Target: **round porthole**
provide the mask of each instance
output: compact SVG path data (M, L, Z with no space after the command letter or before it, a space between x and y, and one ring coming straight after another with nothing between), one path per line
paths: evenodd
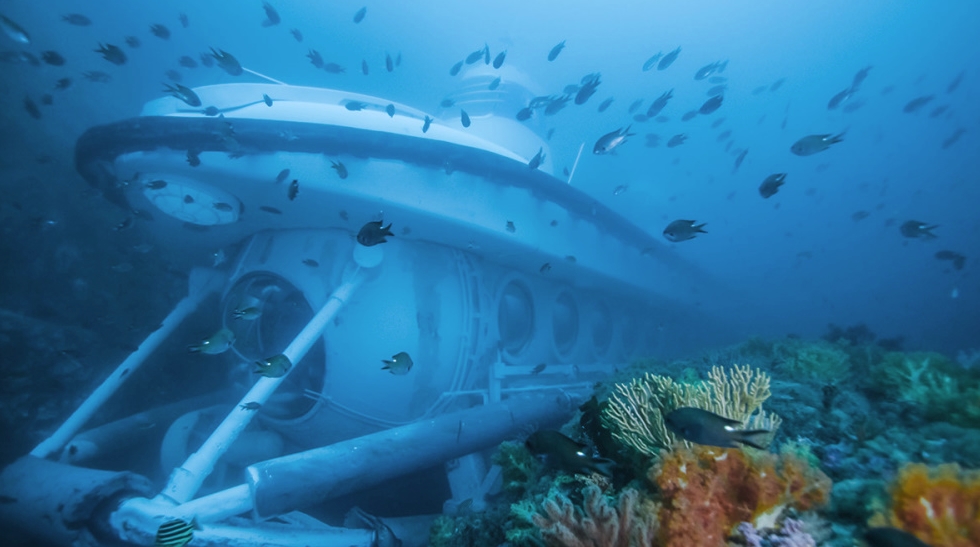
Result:
M501 348L512 357L521 354L529 345L534 333L534 307L530 289L523 283L515 279L505 285L498 300L497 317Z
M553 338L556 352L561 356L567 356L574 348L578 340L579 330L579 313L578 306L571 294L566 291L561 293L556 297L552 311L552 326Z
M613 319L608 307L605 303L599 302L595 307L591 316L591 331L593 348L596 357L601 357L606 356L610 349L614 332L613 323Z

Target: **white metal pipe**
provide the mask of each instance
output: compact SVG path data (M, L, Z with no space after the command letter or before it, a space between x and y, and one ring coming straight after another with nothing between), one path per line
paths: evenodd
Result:
M257 413L237 405L196 452L190 455L181 467L175 469L161 495L178 504L190 501L214 468L215 463L228 449ZM325 304L282 353L293 363L298 363L321 336L325 328L342 308L361 282L360 271L356 271L332 293ZM264 404L295 367L291 367L286 374L278 378L261 377L240 401L241 405L252 402Z
M250 488L246 483L213 494L192 500L173 509L173 516L187 520L195 518L201 523L222 521L229 517L250 512L252 508L252 501Z
M160 328L150 334L138 348L125 359L57 430L49 437L37 445L30 453L34 457L47 458L59 452L70 441L95 413L124 383L189 314L193 312L204 298L217 289L222 278L216 270L195 269L191 270L188 295L180 301L164 320Z

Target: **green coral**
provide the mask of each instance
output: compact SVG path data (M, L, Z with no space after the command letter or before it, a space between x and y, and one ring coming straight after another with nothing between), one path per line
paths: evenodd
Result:
M959 425L973 426L980 425L980 374L976 371L959 367L943 355L932 352L889 352L872 368L878 389L887 396L916 405L928 419L946 421Z
M853 368L850 356L841 344L828 342L824 340L812 341L807 341L791 338L784 338L773 343L771 353L777 368L788 376L796 378L808 378L824 382L834 382L848 376Z

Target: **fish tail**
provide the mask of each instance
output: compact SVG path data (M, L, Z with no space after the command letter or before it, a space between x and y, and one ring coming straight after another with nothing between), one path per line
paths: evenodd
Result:
M201 346L197 345L189 345L187 348L189 352L195 353L200 352L202 350Z
M615 461L607 458L594 458L590 466L592 470L606 477L611 478L613 477L613 472L616 465Z
M705 224L707 223L702 223L702 224L694 226L693 229L698 233L708 233L707 231L702 228L707 225Z
M846 130L832 137L831 138L828 142L828 144L832 144L840 142L842 142L844 137L845 136L847 131Z
M739 443L763 450L767 450L767 439L763 436L770 434L770 430L761 429L759 430L752 430L740 431L734 440Z

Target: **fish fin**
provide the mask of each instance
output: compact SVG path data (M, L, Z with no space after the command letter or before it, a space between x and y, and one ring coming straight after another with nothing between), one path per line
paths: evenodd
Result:
M702 228L706 225L706 223L702 223L702 224L694 226L693 227L694 230L699 233L708 233L707 231Z
M762 430L745 430L737 432L733 440L738 443L762 450L766 450L767 446L763 446L758 442L762 440L757 437L770 434L769 430L760 429Z
M625 137L634 136L637 134L631 133L630 134L631 125L629 125L623 132L623 136Z
M189 352L196 353L201 351L201 347L198 345L189 345L187 348Z
M608 478L613 478L613 471L616 465L616 462L607 458L595 458L591 461L590 469Z

